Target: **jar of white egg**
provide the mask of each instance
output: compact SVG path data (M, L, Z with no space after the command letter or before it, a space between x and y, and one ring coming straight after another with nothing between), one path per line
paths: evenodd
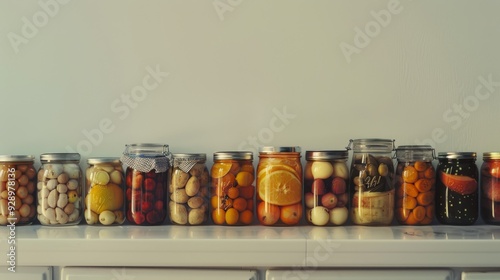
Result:
M40 155L42 165L38 173L38 182L37 186L38 194L38 205L37 207L38 219L42 225L73 225L77 224L81 221L82 213L82 173L79 164L80 158L80 154L76 153L48 153Z
M125 193L123 170L119 157L102 157L100 158L88 158L87 161L88 166L86 170L86 183L84 205L84 215L86 223L90 225L119 225L123 223L125 219L125 205L124 201Z

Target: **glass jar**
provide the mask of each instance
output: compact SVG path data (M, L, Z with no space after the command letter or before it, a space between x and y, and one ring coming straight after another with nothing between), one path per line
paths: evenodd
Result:
M30 155L0 155L0 225L11 225L9 224L22 225L31 224L34 220L36 213L36 201L35 197L36 183L36 171L34 167L34 157Z
M206 154L172 154L173 163L171 170L171 178L169 186L169 218L173 224L182 225L198 225L205 224L208 220L208 193L209 173L205 163L206 161Z
M76 153L47 153L41 155L40 158L42 165L38 173L38 208L37 206L38 219L42 225L74 225L80 223L82 216L82 185L82 172L79 164L80 158L80 154Z
M288 226L297 225L300 221L303 213L302 200L303 187L302 184L302 167L300 159L300 147L261 147L259 155L259 162L257 170L257 217L261 225Z
M394 165L392 159L392 152L394 149L394 140L386 139L356 139L350 141L353 151L353 157L351 163L350 189L351 195L351 219L354 224L359 225L391 225L394 214Z
M84 215L86 223L90 225L122 225L125 219L125 194L123 170L119 157L101 157L99 158L88 158L87 161L88 166L86 170L86 184L84 206Z
M476 157L476 153L470 152L450 152L446 153L439 153L438 156L439 163L437 167L436 182L436 216L439 222L443 224L454 225L471 225L475 223L478 217L478 169L475 163Z
M349 199L347 187L349 176L348 168L346 163L348 156L348 150L341 151L306 151L306 164L304 174L304 197L306 213L306 219L309 224L318 226L335 225L342 225L346 223L349 214L347 206Z
M399 146L396 150L397 165L396 170L396 203L396 218L399 223L405 225L427 225L432 223L434 217L435 207L435 170L431 162L435 158L434 149L429 145L407 145L405 146Z
M213 154L214 163L211 169L212 184L211 193L211 215L213 223L217 225L247 225L252 224L254 217L254 194L255 190L254 183L255 174L253 164L253 153L245 151L229 151L225 152L217 152Z
M163 223L166 217L166 204L168 176L171 156L167 145L149 144L134 144L126 145L126 148L120 160L126 167L126 193L127 201L126 205L127 213L127 219L131 224L138 225L159 225Z
M485 223L491 224L500 225L500 152L488 152L483 154L483 163L481 167L481 215Z

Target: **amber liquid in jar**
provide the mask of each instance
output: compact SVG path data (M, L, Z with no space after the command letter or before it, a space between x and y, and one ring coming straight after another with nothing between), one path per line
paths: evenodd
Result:
M422 146L399 146L396 150L396 156L398 160L396 171L396 218L399 223L405 225L427 225L432 223L434 217L435 207L435 170L432 164L434 156L434 151L431 146L420 145Z
M478 218L478 169L475 163L476 157L476 153L471 153L439 153L438 157L439 161L436 173L436 217L440 223L451 225L471 225L475 223Z
M261 225L272 226L289 226L296 225L300 222L303 213L302 198L303 187L302 186L302 166L300 160L300 154L299 147L263 147L260 152L257 173L257 217Z
M500 153L496 152L496 153L491 152L483 154L483 163L481 167L481 215L484 221L489 224L500 225Z
M210 197L211 215L213 223L217 225L249 225L253 223L254 217L254 208L255 201L254 197L255 191L254 182L255 174L252 162L253 156L252 152L216 152L214 155L214 163L211 169L211 175L212 179Z

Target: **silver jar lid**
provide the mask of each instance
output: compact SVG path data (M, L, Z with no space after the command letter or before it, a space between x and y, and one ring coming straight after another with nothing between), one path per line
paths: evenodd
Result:
M0 162L33 162L34 160L34 156L30 155L0 155Z
M475 161L477 154L474 152L441 152L439 153L438 154L438 159L474 159Z
M301 150L299 146L263 146L265 147L261 147L259 150L260 153L268 153L287 152L301 152Z
M215 152L213 155L213 159L216 160L234 159L235 160L252 160L253 158L253 153L249 151L221 151L219 152Z
M177 154L172 154L172 158L175 160L176 159L183 159L190 160L205 161L206 159L206 154L202 153L175 153Z
M429 145L404 145L398 146L395 150L395 157L399 160L409 161L414 160L431 161L435 159L435 150Z
M40 160L43 161L79 161L81 157L79 153L46 153L40 155Z
M90 165L106 163L121 164L120 159L119 157L92 157L94 158L89 158L87 159L87 163Z
M500 152L484 152L483 155L483 159L487 160L492 159L500 159Z
M340 160L338 159L344 160L348 158L348 151L346 150L325 150L323 151L306 151L306 160Z

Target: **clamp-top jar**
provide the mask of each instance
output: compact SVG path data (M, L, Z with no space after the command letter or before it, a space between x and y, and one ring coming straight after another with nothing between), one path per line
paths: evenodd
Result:
M7 225L12 223L16 225L20 225L31 224L34 220L36 213L36 195L35 197L36 172L33 166L34 161L34 157L29 155L0 155L0 225Z
M259 157L260 158L257 170L257 216L261 225L281 225L286 226L297 225L300 221L303 213L302 200L303 187L302 186L302 166L300 160L300 147L261 147Z
M131 224L140 225L158 225L163 223L166 217L166 194L170 161L171 155L167 145L157 144L129 144L126 148L120 160L127 167L126 172L127 219Z
M342 150L338 151L306 151L306 158L307 162L304 173L304 195L306 214L306 219L309 224L320 226L331 225L343 225L347 221L349 213L347 207L349 199L347 185L349 177L349 171L346 163L348 156L348 150Z
M393 219L394 213L394 167L392 159L392 152L394 149L394 140L386 139L356 139L351 141L353 152L353 156L351 164L350 189L351 193L351 219L354 224L361 225L390 225Z
M213 157L214 163L211 169L212 182L211 195L211 210L213 223L219 225L248 225L252 223L254 219L254 194L255 190L254 183L255 174L252 162L254 153L246 151L224 151L214 153Z
M399 223L405 225L427 225L432 223L434 215L435 195L435 170L432 164L433 159L435 158L434 149L428 145L408 145L404 146L399 146L396 150L397 165L396 172L396 217Z
M76 153L47 153L40 156L42 165L38 174L38 205L37 209L38 215L38 219L42 225L74 225L80 222L82 215L82 197L83 181L81 169L79 165L80 158L80 154Z
M491 224L500 225L500 152L488 152L483 154L483 163L481 167L481 216L486 223Z
M200 225L208 222L208 193L209 173L206 164L206 154L173 154L172 157L173 162L171 170L171 178L169 186L169 218L173 224L182 225Z
M86 171L85 207L84 216L88 225L119 225L123 223L125 219L125 194L123 174L123 169L119 157L100 157L98 158L87 158L88 167Z
M476 153L472 152L447 152L438 154L439 163L437 167L436 182L436 216L439 222L443 224L454 225L471 225L475 223L478 217L478 169L475 163L476 159Z

